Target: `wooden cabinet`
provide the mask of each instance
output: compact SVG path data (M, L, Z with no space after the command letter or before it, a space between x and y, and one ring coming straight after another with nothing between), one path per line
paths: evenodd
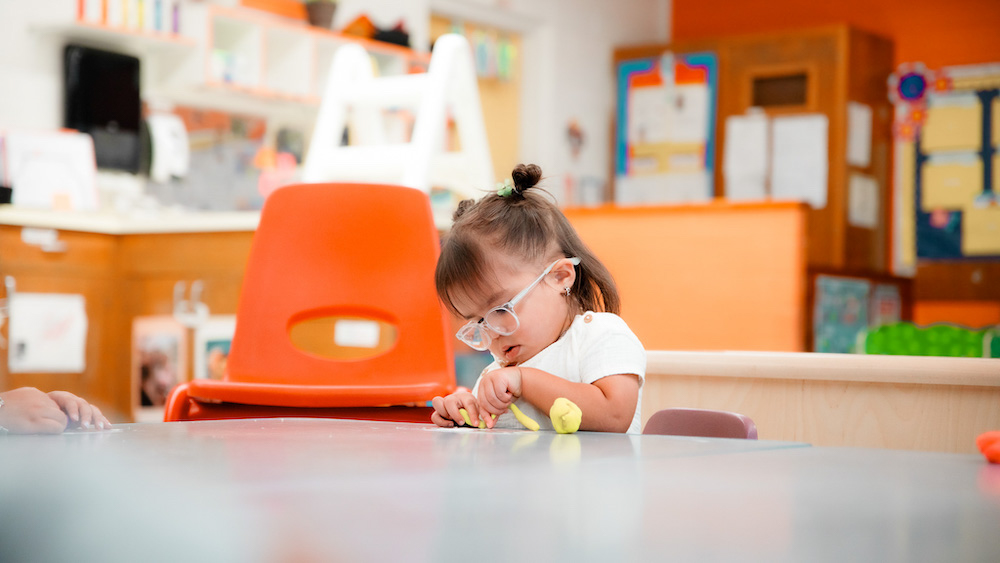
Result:
M886 93L886 81L893 69L893 46L890 40L844 26L835 26L768 34L737 36L668 45L656 45L617 49L615 56L616 63L642 57L658 56L668 50L679 53L714 52L718 58L718 87L714 176L715 196L725 197L727 193L723 169L727 117L743 115L752 107L758 107L770 117L804 114L822 114L828 118L828 154L827 203L823 208L809 208L807 220L807 259L810 267L878 273L887 271L890 215L889 182L892 111ZM848 128L848 106L851 101L871 108L872 122L870 160L864 167L850 165L847 160ZM877 193L874 197L877 219L874 228L857 226L850 219L851 194L849 187L852 174L861 174L875 181Z
M119 409L119 405L127 405L127 388L119 389L108 375L110 343L121 336L114 328L122 323L115 303L113 266L115 251L114 242L111 237L91 233L61 232L59 239L64 246L61 250L44 250L38 246L23 242L20 227L0 226L0 277L11 276L18 292L79 294L83 296L89 321L85 351L87 362L85 371L81 374L49 373L8 373L8 348L0 349L0 388L9 389L24 386L33 386L47 391L60 389L84 396L113 413ZM2 337L9 342L7 326L3 326Z
M114 422L134 420L135 390L131 364L132 320L137 316L173 314L175 283L200 280L203 285L201 299L213 314L235 314L246 261L249 253L253 231L137 234L111 234L58 230L58 239L65 248L60 251L46 251L22 240L22 226L0 225L0 276L12 276L18 292L63 293L78 294L84 296L88 321L85 370L83 374L8 373L8 350L0 348L0 388L6 389L29 385L46 390L63 389L85 397L101 407Z

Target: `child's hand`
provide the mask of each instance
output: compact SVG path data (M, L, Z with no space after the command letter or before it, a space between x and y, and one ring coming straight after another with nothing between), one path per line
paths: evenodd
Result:
M521 394L521 370L517 367L509 367L491 371L483 375L479 383L477 400L485 412L498 416L504 413L509 407ZM494 422L491 417L487 417L487 426L492 428Z
M480 409L475 397L469 391L457 391L445 397L436 397L432 400L433 412L431 418L434 423L443 427L452 427L466 422L459 409L465 409L470 419L469 424L478 428L480 421L479 417Z
M63 432L67 424L67 417L56 402L52 398L36 388L28 387L23 387L1 394L4 404L0 411L0 425L12 433L25 434L42 433L55 434Z
M71 393L64 391L54 391L47 394L70 419L69 426L87 429L95 428L102 429L110 428L111 424L96 406L90 404L85 400Z

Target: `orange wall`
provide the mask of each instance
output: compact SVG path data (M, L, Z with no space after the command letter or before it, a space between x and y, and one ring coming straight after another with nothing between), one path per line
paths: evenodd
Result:
M768 0L761 2L742 0L673 0L673 37L676 41L844 23L891 38L895 43L896 63L921 61L931 69L949 65L999 62L1000 55L1000 0L841 0L837 2L813 2L798 0Z
M923 326L940 322L948 322L976 329L1000 324L1000 303L985 301L917 301L913 306L914 323Z
M807 210L801 203L731 203L716 201L706 204L664 206L581 208L564 210L566 215L583 240L610 271L617 284L622 302L622 316L648 350L735 350L805 352L806 293L805 223Z

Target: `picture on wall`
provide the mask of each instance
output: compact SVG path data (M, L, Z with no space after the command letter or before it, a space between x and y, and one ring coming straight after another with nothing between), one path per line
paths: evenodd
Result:
M668 51L657 57L647 57L621 61L617 64L615 151L615 202L621 204L708 201L715 195L713 182L718 58L713 52L675 54Z
M235 329L235 316L227 315L225 316L212 316L196 328L194 336L194 378L220 380L225 376L226 366Z
M913 272L918 260L994 260L1000 257L1000 172L1000 161L994 153L1000 140L1000 64L957 66L931 70L918 63L902 64L889 81L889 96L897 108L894 129L896 160L895 233L894 267L897 272Z
M133 320L132 346L133 410L137 421L162 420L163 407L171 390L177 385L188 380L187 365L187 329L172 316L158 316L138 317Z

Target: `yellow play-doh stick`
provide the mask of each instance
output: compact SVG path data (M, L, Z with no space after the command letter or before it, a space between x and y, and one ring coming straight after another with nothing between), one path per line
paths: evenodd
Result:
M466 409L460 407L459 411L468 426L472 426L471 419ZM478 426L479 429L486 429L486 424L484 420L480 419ZM491 415L495 420L496 415Z
M511 404L510 408L517 420L529 430L534 431L538 431L540 427L538 423L523 413L515 404Z

